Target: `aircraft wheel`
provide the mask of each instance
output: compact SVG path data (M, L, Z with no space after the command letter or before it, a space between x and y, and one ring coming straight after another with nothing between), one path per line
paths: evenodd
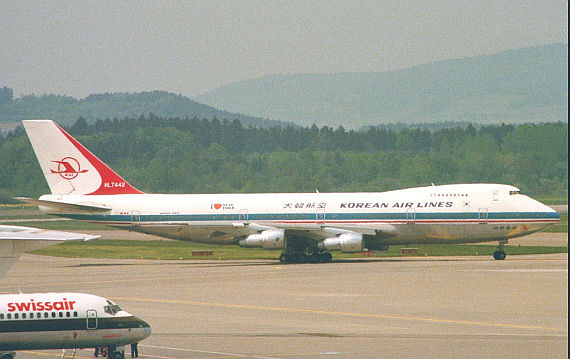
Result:
M309 260L312 263L319 263L321 260L321 254L317 252L314 252L310 255Z
M321 259L323 263L331 262L332 260L332 254L329 252L323 252L321 255Z
M506 253L505 251L497 250L499 251L495 251L493 255L495 260L504 260L506 257Z
M282 263L287 263L289 259L289 257L286 253L282 253L279 257L279 261Z
M296 252L292 254L291 262L296 263L305 263L307 260L307 256L302 252Z

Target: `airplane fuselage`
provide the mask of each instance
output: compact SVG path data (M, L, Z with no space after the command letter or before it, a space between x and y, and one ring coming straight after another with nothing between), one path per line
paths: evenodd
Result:
M150 335L150 326L142 320L122 310L112 302L100 297L79 293L34 293L30 294L16 294L0 295L0 351L13 351L22 350L82 348L123 345L137 342Z
M386 192L368 193L278 193L256 194L134 194L93 196L89 195L44 195L39 199L69 203L101 205L111 208L108 213L68 213L46 208L47 212L71 218L96 222L175 239L218 244L236 243L239 238L266 228L279 228L287 230L304 230L316 233L322 232L322 239L330 235L330 229L373 235L384 231L382 244L433 243L465 243L507 239L535 232L559 220L559 214L549 207L522 194L514 186L494 184L458 184L404 189Z

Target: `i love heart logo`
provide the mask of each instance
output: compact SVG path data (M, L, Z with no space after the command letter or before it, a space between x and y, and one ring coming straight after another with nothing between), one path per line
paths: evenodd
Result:
M223 206L221 204L217 203L215 204L214 205L215 210L216 209L219 209Z

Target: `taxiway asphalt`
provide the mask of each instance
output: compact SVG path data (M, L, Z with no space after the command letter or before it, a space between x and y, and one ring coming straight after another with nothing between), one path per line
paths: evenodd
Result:
M568 254L510 256L504 261L496 261L489 257L442 257L382 259L335 262L327 264L282 265L275 261L172 261L73 259L26 255L6 275L0 285L0 292L73 291L90 293L114 299L126 310L146 320L152 326L153 335L139 344L140 358L363 358L490 358L505 357L528 358L566 358L568 354ZM20 359L61 357L61 351L30 351L17 354ZM76 358L93 358L91 349L77 352Z

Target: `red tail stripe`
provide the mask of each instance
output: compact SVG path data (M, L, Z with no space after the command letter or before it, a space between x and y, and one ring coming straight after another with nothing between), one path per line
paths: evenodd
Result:
M125 194L141 194L143 193L132 186L122 178L108 166L100 160L76 140L70 135L63 130L60 126L56 124L59 129L66 137L96 169L101 176L102 182L99 188L95 191L88 194L93 195L102 195Z

